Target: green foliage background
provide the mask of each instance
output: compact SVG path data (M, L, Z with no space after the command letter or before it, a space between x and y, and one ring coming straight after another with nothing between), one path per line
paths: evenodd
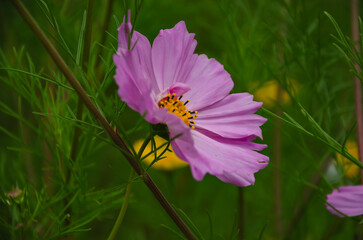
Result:
M351 63L342 53L349 51L350 43L341 45L342 52L332 45L341 39L324 11L328 12L339 25L343 35L350 36L350 1L326 0L275 0L189 1L145 0L139 12L135 13L136 2L114 1L109 25L105 33L102 28L106 13L106 1L96 1L92 23L90 57L86 71L82 66L83 38L87 0L63 1L23 1L42 28L52 40L85 89L109 121L130 144L140 138L146 138L149 130L148 123L122 103L117 94L117 87L113 79L114 71L112 56L117 46L117 30L127 9L131 8L133 17L138 16L135 28L152 42L161 29L172 28L180 19L185 21L189 32L196 33L197 53L204 53L222 63L235 81L233 92L252 92L269 80L277 80L292 97L290 104L280 104L257 112L270 120L262 127L265 142L269 147L262 152L271 158L267 168L257 173L255 185L243 188L244 198L243 212L239 213L238 188L209 175L201 182L195 182L188 167L171 172L161 172L150 168L150 174L170 202L187 216L205 239L238 239L238 214L244 217L244 239L353 239L363 232L358 218L338 218L327 211L325 206L326 194L337 186L358 183L360 179L353 181L344 178L343 170L335 165L336 151L343 153L353 161L357 160L345 152L343 145L347 139L355 139L354 90ZM76 117L78 97L37 39L9 1L1 1L0 14L0 239L107 239L121 206L131 167L88 110L84 109L81 119ZM118 235L119 239L179 239L179 231L140 179L135 178L129 207ZM281 175L282 220L283 234L276 231L274 187L274 174ZM282 135L281 166L276 166L274 156L274 134ZM6 194L17 187L24 191L23 200L19 205L8 198ZM73 165L70 156L76 127L82 129L76 150L76 160ZM282 125L276 124L278 108L284 112ZM304 207L297 221L292 221L300 206ZM307 193L311 189L312 194L304 206ZM99 45L103 35L107 37L104 45ZM321 180L311 184L313 177ZM291 86L294 79L298 87Z

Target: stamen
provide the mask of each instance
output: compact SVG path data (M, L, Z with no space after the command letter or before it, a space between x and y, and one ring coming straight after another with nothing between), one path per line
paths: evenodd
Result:
M193 129L196 127L192 126L196 123L192 120L199 116L194 114L198 112L196 111L189 111L187 107L185 105L189 103L191 99L187 99L187 101L185 101L185 103L181 100L184 95L176 96L175 92L172 94L167 94L164 98L160 100L158 104L159 108L166 108L169 113L172 113L181 118L185 124L189 126Z

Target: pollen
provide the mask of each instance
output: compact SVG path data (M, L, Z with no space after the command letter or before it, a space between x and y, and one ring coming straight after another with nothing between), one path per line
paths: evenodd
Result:
M194 119L198 117L197 112L198 111L191 111L185 106L191 101L188 98L185 102L181 100L184 96L185 95L181 95L177 97L175 93L166 95L163 99L160 100L159 104L159 108L166 108L168 112L172 113L181 118L185 124L192 128L193 130L195 127L195 123Z

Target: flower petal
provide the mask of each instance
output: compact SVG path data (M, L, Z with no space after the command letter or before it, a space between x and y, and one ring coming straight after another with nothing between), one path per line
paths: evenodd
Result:
M260 126L265 123L267 119L255 114L254 113L261 107L262 103L253 101L253 96L247 93L240 93L238 94L233 94L229 95L220 101L212 105L202 109L198 113L199 117L195 120L197 128L202 128L226 138L244 138L252 135L260 137L262 140L262 134Z
M134 76L134 77L138 76L140 78L135 78L136 81L143 81L152 86L155 93L159 93L160 92L157 86L154 75L152 66L151 55L151 46L149 40L145 36L138 32L134 30L130 44L130 48L128 48L129 36L131 29L131 24L122 23L118 31L119 31L118 35L119 43L117 54L118 55L125 58L128 57L130 62L126 62L128 63L127 67Z
M357 216L363 214L363 184L358 186L344 186L334 190L331 194L327 195L327 202L326 206L329 211L334 214L340 217L344 217L340 213L335 210L336 209L341 212L348 216ZM331 204L334 208L330 207Z
M169 94L172 95L175 93L176 96L180 96L184 94L190 90L190 87L184 83L176 82L177 83L173 83L170 87L159 93L159 94L156 98L157 102L158 102L163 98Z
M122 101L126 102L129 107L143 115L145 114L145 119L153 124L158 122L152 117L154 112L157 107L154 102L152 98L150 93L152 88L147 84L142 83L138 84L134 77L125 69L124 70L125 60L117 55L114 55L113 57L116 67L116 74L114 77L118 86L119 86L118 93Z
M162 91L169 87L176 82L183 82L183 76L190 61L193 56L193 53L197 44L193 34L188 33L184 21L180 21L175 27L171 29L161 30L160 32L153 42L152 51L152 58L153 68L158 85L161 91Z
M268 164L269 158L255 151L256 150L261 150L266 146L251 142L252 138L238 139L229 139L221 137L209 132L201 130L193 130L191 132L194 142L194 148L198 151L198 155L190 151L185 151L184 145L178 142L174 143L173 148L176 154L182 159L186 161L190 164L193 176L198 181L202 180L205 174L208 173L217 177L223 181L238 186L247 186L254 183L254 173L264 168Z
M201 55L193 54L197 43L194 38L194 34L188 33L184 22L182 20L172 29L161 30L159 34L153 42L152 51L152 60L155 77L161 91L163 91L168 88L174 83L179 82L184 83L192 89L185 95L186 99L191 98L189 105L192 110L198 110L222 99L230 92L233 87L233 82L230 76L224 69L223 65L214 59L210 59L205 55Z
M113 56L114 62L116 66L116 71L115 80L119 87L118 93L122 100L126 102L132 109L143 115L147 112L146 118L148 121L155 122L151 116L152 113L157 107L154 100L154 96L159 92L153 72L151 60L151 47L147 38L134 30L130 45L130 50L128 47L128 38L131 28L131 24L122 23L119 29L119 45L117 54Z
M213 58L209 59L205 54L200 55L196 55L192 58L189 63L190 70L186 71L188 73L185 78L185 80L179 80L190 86L191 90L185 94L185 99L191 99L188 108L195 110L199 110L203 108L211 105L227 96L232 89L234 85L229 73L224 69L223 65Z

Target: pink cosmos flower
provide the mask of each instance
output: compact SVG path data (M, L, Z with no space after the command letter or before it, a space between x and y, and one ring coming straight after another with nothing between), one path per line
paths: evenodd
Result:
M334 190L331 194L327 195L327 202L326 206L329 211L334 214L340 217L345 217L341 214L342 212L347 216L357 216L363 214L363 184L358 186L344 186ZM341 212L337 212L335 209ZM333 206L334 208L330 207Z
M151 46L147 38L138 32L134 31L129 45L129 36L131 24L124 21L119 28L118 39L119 43L117 53L113 57L116 68L115 80L119 87L118 93L122 100L127 103L129 107L143 115L147 121L153 124L163 123L167 126L170 138L181 135L171 142L172 147L178 157L189 163L193 176L196 180L201 181L207 172L225 182L240 186L246 186L254 183L254 173L264 168L268 164L269 158L255 151L263 149L267 146L251 142L256 136L262 139L262 135L260 127L267 119L254 114L263 104L253 101L253 96L247 93L228 94L233 87L233 81L222 65L214 59L210 59L204 54L199 55L194 53L197 43L192 33L188 33L185 23L181 21L171 29L161 30Z

